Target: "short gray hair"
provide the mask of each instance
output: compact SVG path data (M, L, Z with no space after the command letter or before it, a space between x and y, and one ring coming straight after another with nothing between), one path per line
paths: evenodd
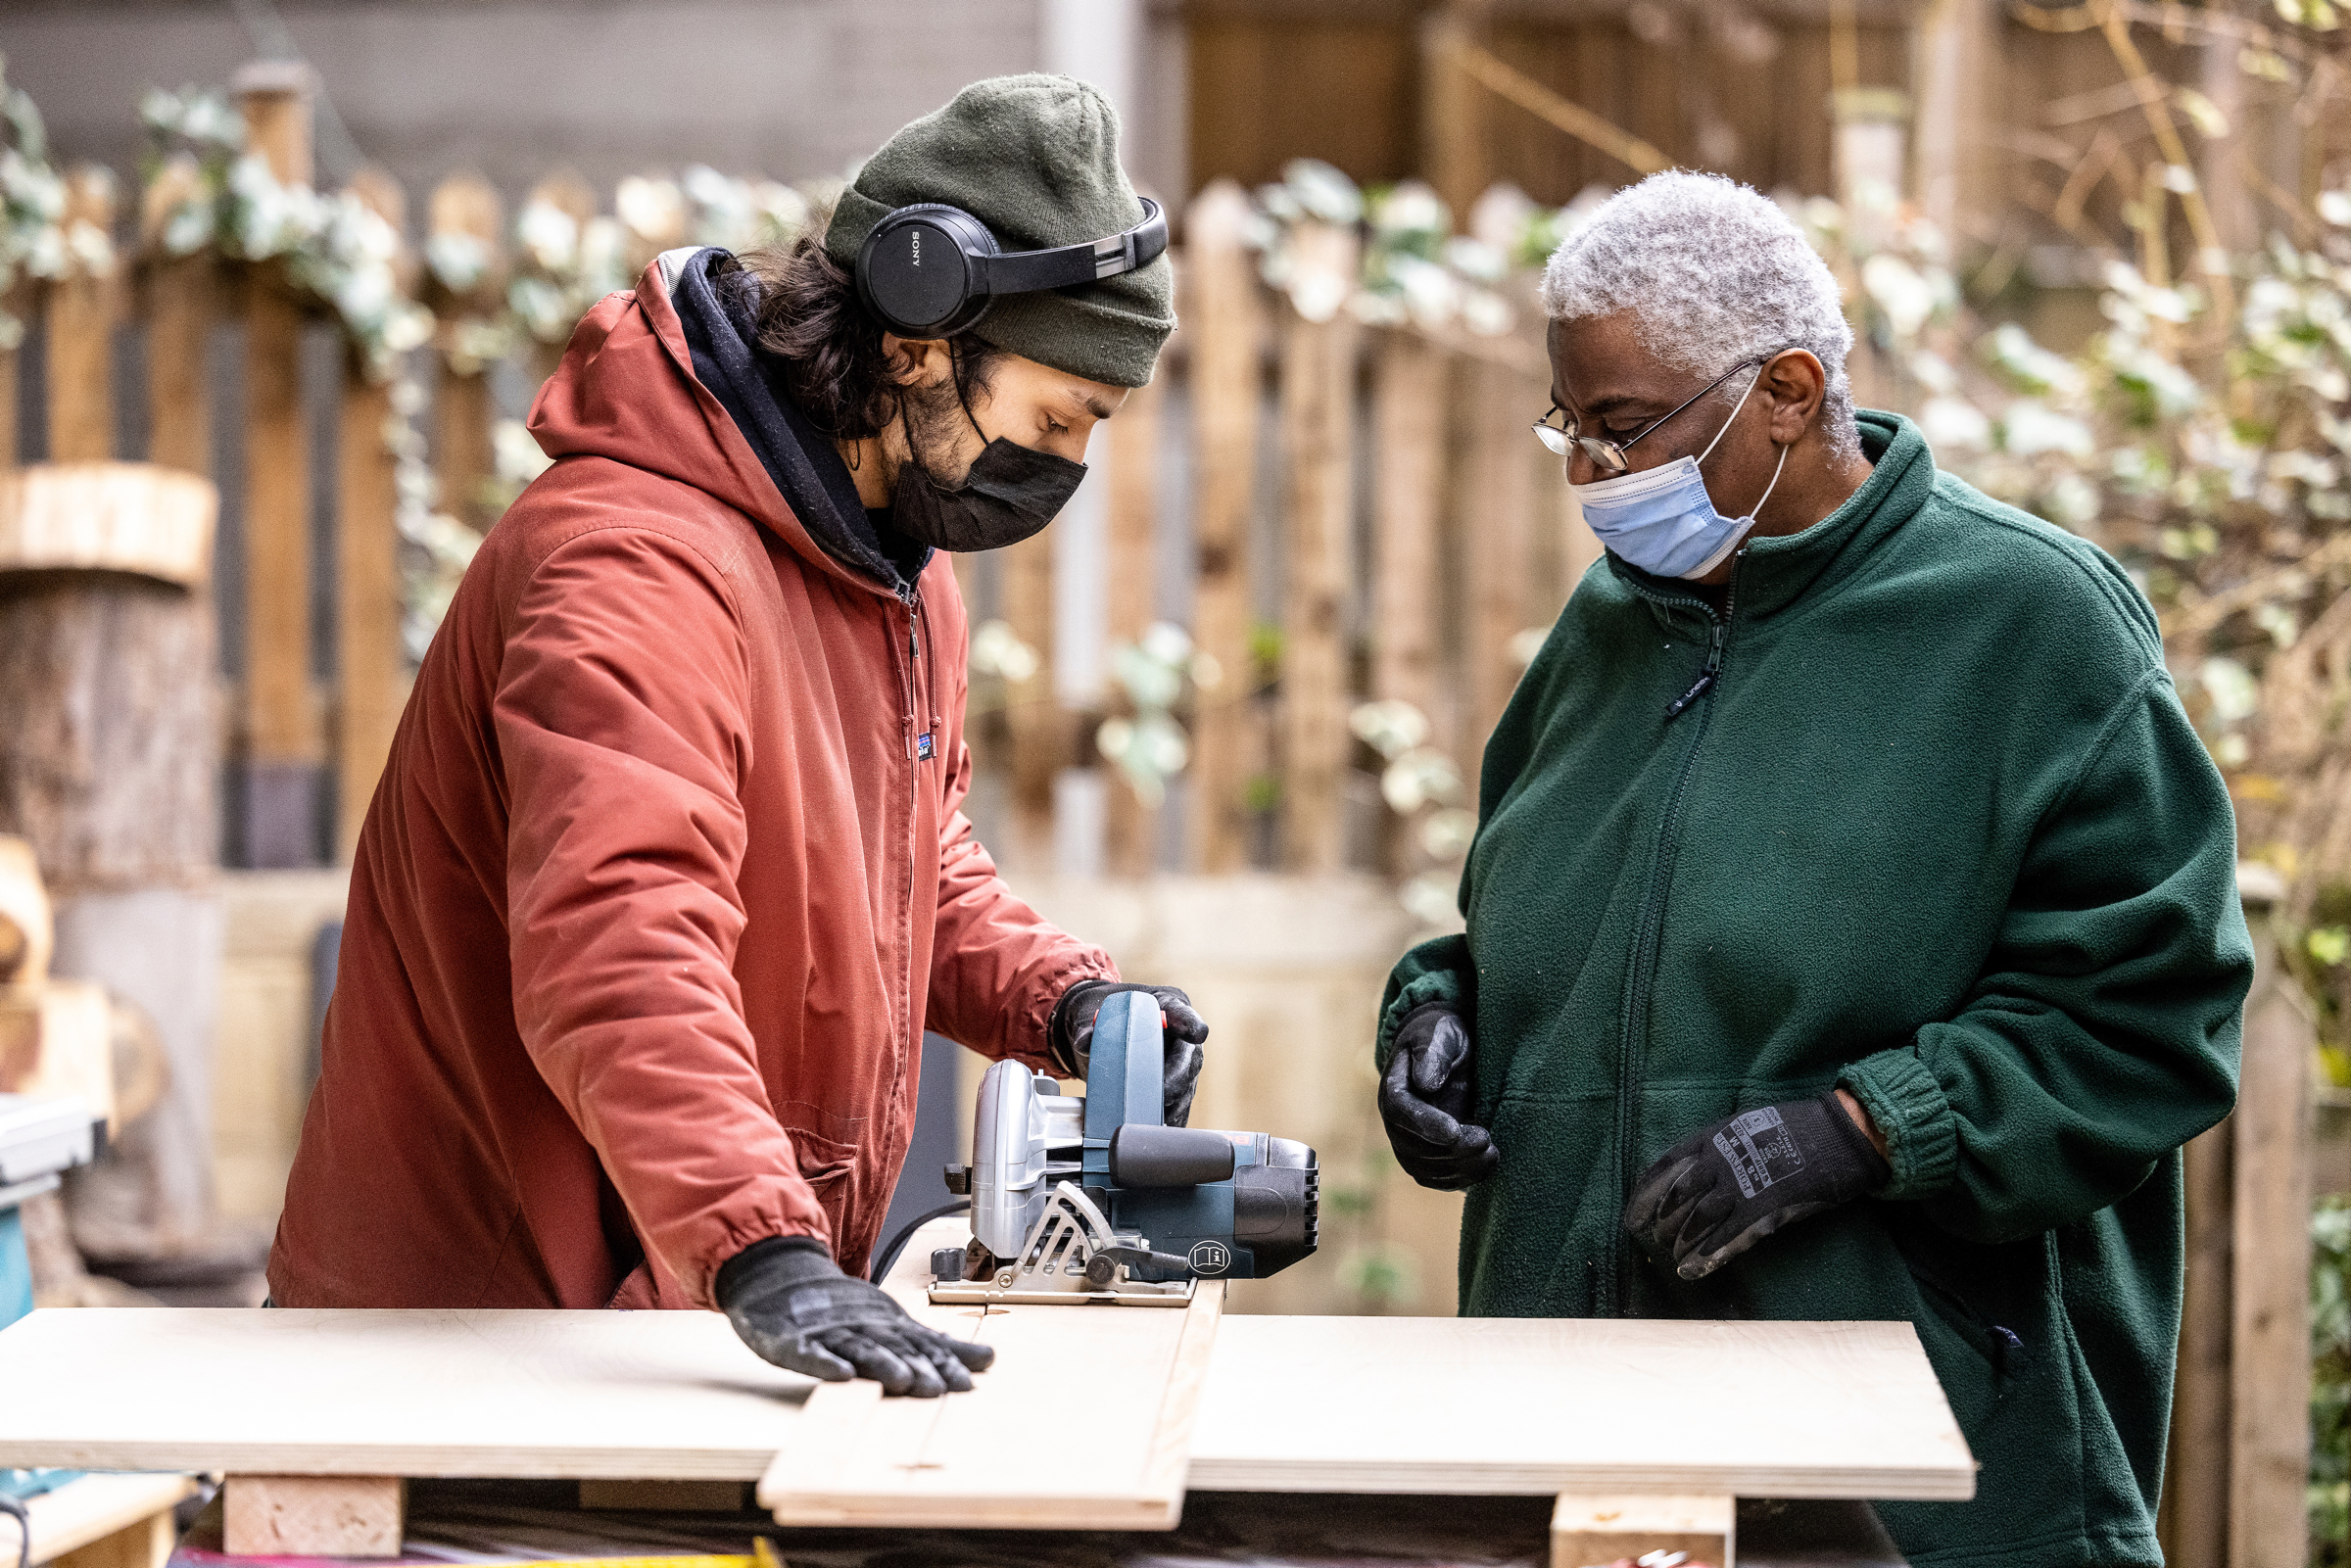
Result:
M1547 263L1541 289L1543 306L1554 320L1573 320L1632 310L1644 341L1665 362L1703 378L1723 374L1745 362L1797 347L1812 353L1827 373L1820 420L1832 452L1839 457L1859 454L1858 437L1846 362L1854 337L1842 309L1840 285L1792 218L1763 194L1723 176L1678 169L1654 174L1609 198L1564 239Z

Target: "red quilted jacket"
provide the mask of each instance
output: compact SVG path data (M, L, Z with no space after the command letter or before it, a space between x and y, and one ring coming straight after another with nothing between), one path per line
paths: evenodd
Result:
M1105 954L1050 927L1007 889L959 807L967 790L965 610L944 558L934 557L909 603L838 564L809 537L718 402L695 378L681 326L655 269L630 294L611 295L584 320L531 413L531 430L555 461L491 531L424 661L360 837L323 1053L267 1273L275 1302L288 1307L704 1307L717 1266L749 1243L776 1234L824 1236L851 1273L864 1268L909 1141L923 1029L1041 1067L1047 1013L1073 980L1115 974Z

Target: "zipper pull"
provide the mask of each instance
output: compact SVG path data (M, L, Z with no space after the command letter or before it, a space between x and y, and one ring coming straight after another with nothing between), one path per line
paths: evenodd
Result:
M1665 710L1665 720L1669 722L1679 717L1713 687L1722 663L1725 635L1725 625L1718 619L1711 629L1708 656L1697 681Z
M1665 709L1665 718L1668 722L1679 717L1709 690L1715 680L1715 671L1710 667L1703 671L1694 685Z

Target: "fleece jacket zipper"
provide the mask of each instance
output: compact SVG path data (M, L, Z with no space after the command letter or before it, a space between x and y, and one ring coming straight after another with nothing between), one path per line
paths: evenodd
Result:
M1653 852L1650 876L1636 921L1631 960L1620 1019L1615 1116L1616 1163L1613 1213L1622 1214L1636 1178L1638 1109L1642 1091L1643 1046L1648 1033L1665 903L1677 853L1681 815L1715 705L1704 702L1670 792ZM1735 610L1741 563L1735 567L1723 614L1700 598L1658 595L1635 587L1644 597L1663 606L1696 608L1709 624L1708 653L1697 681L1663 711L1667 726L1714 693L1719 686ZM1624 1317L1628 1307L1624 1264L1629 1244L1619 1232L1603 1259L1595 1308L1612 1317Z

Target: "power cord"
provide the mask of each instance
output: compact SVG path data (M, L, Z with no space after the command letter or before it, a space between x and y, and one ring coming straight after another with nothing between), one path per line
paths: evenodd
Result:
M869 1273L869 1279L875 1283L883 1282L915 1232L926 1223L956 1213L967 1212L971 1207L970 1198L963 1198L919 1215L901 1228L879 1255Z
M24 1502L6 1493L0 1493L0 1512L12 1515L17 1521L21 1534L19 1568L30 1568L30 1522L28 1512Z

